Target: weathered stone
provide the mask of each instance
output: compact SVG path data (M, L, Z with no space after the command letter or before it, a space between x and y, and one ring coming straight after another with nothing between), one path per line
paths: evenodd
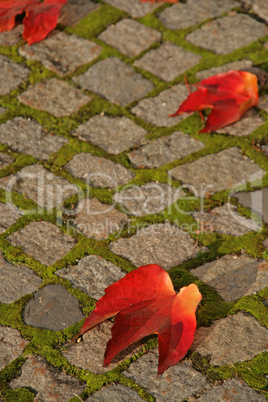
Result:
M95 64L87 70L87 72L79 76L74 78L74 81L78 83L83 88L95 92L109 100L111 102L124 106L143 97L154 88L154 85L148 80L144 78L139 74L134 71L131 67L127 65L122 61L115 57L110 57Z
M162 268L167 269L182 262L183 261L195 256L200 249L199 247L196 247L194 241L187 232L185 232L177 227L168 223L164 224L155 224L139 230L133 237L125 239L124 238L120 239L116 242L112 242L109 247L110 247L111 251L128 259L136 266L140 266L148 264L159 264Z
M120 279L124 277L125 274L116 266L110 262L99 256L95 255L89 255L80 260L77 265L67 267L60 270L55 273L63 278L68 279L72 284L74 286L86 293L91 297L97 299L101 298L104 294L104 289Z
M216 232L225 234L229 234L235 236L240 236L245 234L253 230L256 231L262 228L256 221L247 218L237 213L237 207L231 204L224 204L223 206L215 208L209 213L205 212L195 212L193 215L196 220L200 223L199 228L200 231Z
M259 261L244 254L238 256L226 255L219 259L209 263L207 263L191 271L191 273L216 290L224 300L231 302L242 297L243 296L252 294L264 288L268 282L268 262L264 260Z
M8 304L12 303L21 297L25 295L33 292L39 287L42 282L41 278L35 275L32 270L25 266L12 264L6 261L3 257L0 250L0 302Z
M78 204L76 216L75 220L75 224L79 231L86 235L87 237L96 239L101 240L108 238L109 234L120 230L127 221L127 216L123 213L116 210L113 205L107 205L103 204L96 199L85 199Z
M137 150L132 151L129 155L130 162L136 167L152 168L159 167L165 164L173 161L177 159L184 158L190 154L198 151L204 147L204 144L200 141L185 134L180 131L176 131L171 135L165 136L153 141L149 144L144 146Z
M13 46L15 45L22 40L22 36L23 30L24 28L22 24L15 26L11 31L1 32L0 35L0 45L3 46Z
M157 377L158 353L154 350L151 351L134 362L130 366L123 374L129 378L135 381L151 394L152 394L156 401L182 401L191 396L204 390L208 385L208 383L205 376L201 375L198 371L194 370L187 362L180 363L166 370L162 375Z
M89 63L99 56L102 50L100 46L88 40L73 35L69 35L64 32L55 31L50 34L48 38L38 43L30 45L24 45L19 48L19 54L29 60L35 60L39 61L48 69L62 76L74 72L77 67L84 64Z
M160 93L158 96L141 100L136 106L131 109L131 112L148 122L156 126L162 127L160 126L168 127L172 126L178 123L188 115L184 114L174 117L169 117L169 115L176 112L179 106L187 97L189 93L185 85L179 84L168 89Z
M79 188L66 180L53 174L42 166L40 165L32 165L24 168L16 174L5 177L0 180L0 187L8 191L15 191L21 193L35 201L39 206L49 209L53 208L63 203L63 201L72 195L78 193Z
M5 113L7 109L6 109L1 106L0 107L0 115L1 115Z
M146 131L137 125L131 120L125 117L117 117L113 118L105 116L96 115L78 127L73 134L81 139L91 142L103 149L107 152L113 154L119 154L134 146L140 145L146 136Z
M258 393L247 385L245 382L237 378L232 379L227 381L220 385L217 385L203 394L198 400L201 402L209 402L222 401L227 400L225 401L240 402L265 402L266 398L262 395Z
M268 330L260 325L258 321L254 317L244 315L241 311L236 314L213 322L213 324L208 328L201 327L197 330L193 344L191 349L203 355L211 355L210 365L219 365L232 364L253 359L258 354L267 351L268 334Z
M73 25L76 23L90 12L94 10L100 6L96 4L89 0L68 0L68 3L64 5L60 12L60 17L59 15L58 23L59 23L66 26Z
M129 14L134 18L138 18L153 12L155 8L159 7L159 6L164 3L161 2L156 4L147 3L143 3L139 1L141 0L128 0L127 2L124 0L103 0L107 3L115 7L123 10Z
M69 326L71 326L85 317L80 310L78 300L73 296L64 288L60 285L49 284L45 287L34 294L34 298L29 301L23 311L23 318L25 323L32 326L44 329L47 329L55 331L62 330Z
M30 73L30 70L22 65L14 62L7 57L0 54L0 76L5 78L0 80L0 95L6 95L12 90L16 88L27 80Z
M268 114L268 94L264 95L259 98L258 104L258 108L259 108L266 111Z
M12 120L10 120L0 126L0 141L15 150L15 151L33 155L39 159L47 159L51 153L58 151L61 147L69 142L67 139L58 136L51 133L47 133L43 128L43 127L36 122L22 117L16 117Z
M1 202L0 203L0 233L2 233L12 225L22 216L23 212L13 205L9 204L10 203L5 204Z
M113 199L117 202L122 206L126 208L126 213L130 212L130 214L137 216L145 216L151 214L156 214L160 212L164 209L168 207L170 208L172 204L185 194L181 188L175 188L167 184L163 183L150 182L140 186L135 186L125 189L121 192L115 193Z
M61 81L55 78L50 79L39 83L33 86L30 86L27 90L18 96L19 101L24 103L31 107L48 112L58 117L65 116L77 112L80 107L90 102L92 98L84 94L79 90L68 84L67 82Z
M98 391L85 400L88 402L99 402L108 401L135 402L141 401L144 399L141 399L139 395L132 389L127 387L120 384L113 384L102 388L100 391Z
M68 375L56 368L50 365L40 356L29 356L27 360L21 368L22 373L21 376L11 381L10 386L13 389L17 389L23 387L29 388L35 391L36 394L34 399L37 401L58 401L67 402L70 398L75 397L84 391L86 384L82 385L78 379Z
M268 223L268 187L252 192L241 192L234 195L233 195L238 201L242 206L249 208L255 213L259 215L263 220L266 223Z
M267 35L268 28L263 24L253 19L245 14L236 14L238 15L226 16L207 23L197 30L187 35L185 40L187 40L195 45L211 50L218 54L227 54L237 49L247 45L261 37ZM247 35L243 34L247 31Z
M14 247L22 247L24 252L33 256L42 263L46 265L52 265L58 260L64 257L73 247L75 243L74 239L70 236L61 232L59 228L50 222L43 221L39 222L32 222L19 231L12 234L6 238Z
M171 7L164 10L159 16L160 20L167 28L177 30L184 29L197 24L209 18L219 16L223 13L226 12L235 7L239 7L239 3L237 1L229 0L220 1L216 0L206 0L205 2L201 0L188 0L187 3L178 3Z
M195 195L202 197L208 193L214 193L226 189L231 189L242 182L250 182L258 179L262 177L264 172L259 166L245 156L242 156L240 150L236 147L234 147L215 154L208 155L197 160L191 163L184 164L174 168L169 171L169 175L176 179L181 181L194 192Z
M216 132L221 133L226 133L230 135L237 136L244 136L248 135L257 129L257 128L265 123L264 119L260 116L258 114L255 109L251 109L246 112L241 118L241 119L233 124L230 125L216 131Z
M201 71L197 73L196 72L196 77L200 80L206 79L217 74L221 73L225 73L229 71L230 70L238 70L251 72L254 69L252 61L247 59L243 59L241 60L237 60L233 62L225 64L221 66L215 67Z
M111 25L106 31L102 32L99 38L109 45L115 48L122 53L130 57L136 56L143 51L150 47L153 43L161 40L161 33L153 29L141 24L135 20L127 19L123 19L115 25Z
M22 354L23 350L29 342L22 338L18 330L12 328L6 327L0 325L0 357L1 355L0 364L0 371L6 366L13 360L14 360Z
M14 159L9 156L8 154L0 152L0 170L4 168L10 164L14 162Z
M261 0L246 0L246 3L250 3L251 6L254 13L267 22L268 22L268 6L266 2L262 3L264 2Z
M164 42L158 49L149 51L139 60L135 61L134 66L141 68L150 72L165 81L171 81L181 74L195 65L201 60L201 56L187 51L171 42Z
M133 172L125 168L121 165L113 162L107 159L95 156L88 153L81 153L74 156L70 162L65 165L65 169L73 175L74 177L79 178L85 181L90 185L97 187L116 187L127 183L135 176Z

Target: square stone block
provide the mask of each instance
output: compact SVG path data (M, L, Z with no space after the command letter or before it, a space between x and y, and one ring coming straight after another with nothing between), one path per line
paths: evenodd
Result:
M164 42L158 49L152 50L147 53L140 59L135 61L134 66L141 68L148 71L163 80L168 82L174 80L178 76L195 65L198 64L202 57L202 56L189 52L171 42Z
M153 43L161 40L161 33L153 29L141 24L135 20L127 19L123 19L115 25L111 25L106 31L102 32L99 38L109 45L115 48L122 53L130 57L136 56L143 51L150 47Z
M86 398L86 402L90 402L109 401L107 400L114 401L122 401L141 402L144 400L132 389L120 384L112 384L107 386L106 386L92 395L87 399Z
M10 91L16 89L20 85L26 82L30 73L30 70L22 65L14 62L7 57L0 54L0 77L2 77L0 81L0 95L6 95L10 93Z
M106 98L111 102L124 106L143 97L154 88L154 85L148 80L144 78L133 70L133 69L122 61L115 57L111 57L97 63L88 69L86 73L74 78L74 81L80 85L82 89L86 89L94 92Z
M164 3L160 2L155 3L157 4L152 4L149 2L142 3L140 0L104 0L104 1L112 6L122 10L128 13L133 18L138 18L153 12L155 8L159 7Z

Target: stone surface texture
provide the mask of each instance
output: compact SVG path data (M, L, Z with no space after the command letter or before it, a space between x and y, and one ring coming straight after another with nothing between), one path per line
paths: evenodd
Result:
M94 92L104 97L110 101L121 106L125 106L130 103L143 97L154 88L154 85L148 80L144 78L130 67L116 57L110 57L95 64L87 70L87 72L73 79L80 85L82 89L86 89Z
M241 119L235 123L218 130L216 131L219 133L226 133L233 136L244 136L248 135L254 131L259 127L265 123L264 119L260 116L258 114L254 109L252 109L248 111L241 117Z
M115 401L123 401L136 402L144 400L132 389L126 387L120 384L113 384L105 387L95 393L87 399L86 400L86 401L91 402L102 402L106 400Z
M35 293L34 298L29 301L23 311L23 318L25 323L32 326L40 328L47 329L54 331L62 330L69 326L74 324L79 321L84 317L80 309L78 300L73 296L64 288L60 285L50 284Z
M134 20L130 19L123 19L115 25L111 25L107 30L103 32L99 35L99 39L100 39L109 45L115 48L120 52L125 55L129 57L134 57L149 47L155 42L161 41L161 33L151 28L145 26ZM137 32L139 33L137 37Z
M207 193L215 193L222 190L232 189L233 188L242 182L250 182L262 178L264 171L255 163L253 161L249 162L249 160L246 156L242 156L241 151L236 147L234 147L215 154L208 155L197 160L174 168L169 171L170 176L183 182L196 195L203 196Z
M0 76L6 79L1 79L0 86L0 95L5 95L9 94L11 90L15 89L21 84L26 82L31 71L26 67L20 64L14 62L6 56L0 55Z
M252 294L262 289L267 285L268 279L268 262L264 260L257 260L244 254L238 256L228 255L224 256L219 259L209 263L202 265L195 269L191 270L191 273L216 290L223 299L229 302L231 302L244 296Z
M10 120L0 126L0 142L7 145L16 151L33 155L39 159L46 159L53 153L59 150L63 146L67 144L68 140L64 138L45 131L42 126L33 120L20 117L16 117L12 120Z
M51 265L61 258L63 258L73 247L75 243L74 239L70 236L60 231L58 227L49 222L42 221L40 222L32 222L19 231L13 233L7 238L12 245L16 247L22 247L24 252L33 256L43 264L47 265Z
M98 146L111 154L118 154L125 151L130 148L139 145L143 142L146 135L146 131L131 120L125 117L113 118L106 116L100 116L98 115L93 117L78 127L73 134L79 138L92 143Z
M140 230L133 237L126 239L120 239L116 242L110 244L111 251L128 259L137 267L148 264L159 264L162 268L167 269L182 262L183 261L195 256L200 249L194 242L190 235L177 227L167 223L165 224L154 224Z
M6 327L0 325L0 353L1 357L0 362L0 370L1 370L12 361L21 355L25 347L29 342L22 338L18 330L12 328Z
M232 69L238 70L252 72L253 68L253 64L251 60L247 59L241 59L243 60L239 60L222 65L217 67L213 67L209 69L203 70L196 73L196 77L200 80L202 80L210 77L217 74L221 73L225 73Z
M88 294L91 297L97 299L101 298L104 294L104 289L124 277L125 274L115 265L107 261L103 258L99 256L95 255L89 255L80 260L77 265L70 266L57 271L57 275L68 280L77 288Z
M10 164L14 162L14 159L9 156L8 154L1 152L0 153L0 170L4 168Z
M10 31L1 32L0 35L0 45L3 46L13 46L19 43L22 39L23 28L22 24L20 25L18 25L15 27Z
M203 355L211 355L210 363L213 365L219 365L232 364L245 361L250 360L258 354L267 351L268 330L259 324L257 320L253 317L244 315L241 311L236 314L213 322L213 324L208 328L201 327L201 328L197 330L193 344L191 349Z
M241 205L245 207L250 208L253 212L257 214L262 218L265 223L268 223L268 189L267 187L260 190L259 190L252 192L244 192L236 193L234 196Z
M160 2L155 4L147 3L143 3L139 1L141 0L128 0L127 2L124 0L105 0L105 2L119 9L123 10L129 14L132 16L130 17L137 18L142 17L148 14L153 12L155 8L159 7L159 6L164 3Z
M109 235L114 232L120 231L123 227L127 220L127 215L115 209L113 205L108 205L102 204L99 200L95 199L85 199L79 203L76 212L76 216L74 222L78 230L88 237L93 239L100 240L107 239Z
M165 81L171 81L184 72L197 64L201 60L201 56L187 51L171 42L164 42L158 49L149 51L139 60L135 61L134 66L144 69L155 75L161 79Z
M0 233L2 233L12 225L22 216L23 212L13 205L9 204L10 203L5 204L1 202L0 203Z
M60 17L59 15L58 23L67 26L71 25L76 24L79 20L90 12L98 8L98 5L93 2L90 0L69 0L68 3L63 6L60 12Z
M100 55L102 49L100 46L92 42L74 35L68 35L64 32L54 31L49 36L49 37L42 41L31 45L24 45L19 48L19 54L29 60L36 60L41 62L45 67L59 75L62 76L69 74L75 71L75 69L81 65L91 62Z
M125 168L121 165L104 158L94 156L88 153L81 153L74 156L72 160L65 165L65 169L75 177L86 181L88 185L92 185L96 187L116 187L128 183L134 176L133 172Z
M63 81L61 81L55 78L50 79L39 83L30 87L24 92L18 96L19 101L24 103L31 107L48 112L49 113L58 117L65 116L77 112L79 108L90 102L92 98L84 94L76 88Z
M129 159L135 167L142 168L140 167L148 168L152 168L159 167L174 160L184 158L190 154L198 151L204 147L204 144L200 141L180 131L175 131L172 135L161 137L151 143L131 152L129 155Z

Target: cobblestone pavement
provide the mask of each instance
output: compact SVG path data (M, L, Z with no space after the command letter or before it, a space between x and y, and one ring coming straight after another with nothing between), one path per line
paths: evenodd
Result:
M22 42L22 25L0 36L0 401L199 401L264 401L268 396L268 161L268 3L263 0L185 0L175 4L141 2L137 0L70 0L63 10L56 30L43 41L30 46ZM157 377L157 338L152 336L130 347L119 355L108 368L102 367L105 346L110 337L112 323L108 320L83 336L80 342L70 343L107 287L135 268L150 263L157 263L169 272L176 290L192 282L197 284L204 298L197 312L198 327L193 345L184 360ZM246 70L257 75L260 95L259 106L247 112L239 122L211 134L197 134L203 124L198 114L169 117L189 93L183 81L186 73L190 83L230 69Z

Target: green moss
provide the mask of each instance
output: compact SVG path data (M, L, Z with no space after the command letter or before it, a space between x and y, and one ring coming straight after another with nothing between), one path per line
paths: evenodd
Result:
M33 402L34 400L34 393L33 393L29 390L26 388L18 388L20 389L12 390L8 391L5 396L5 401L8 402L19 402L17 401L24 402Z

